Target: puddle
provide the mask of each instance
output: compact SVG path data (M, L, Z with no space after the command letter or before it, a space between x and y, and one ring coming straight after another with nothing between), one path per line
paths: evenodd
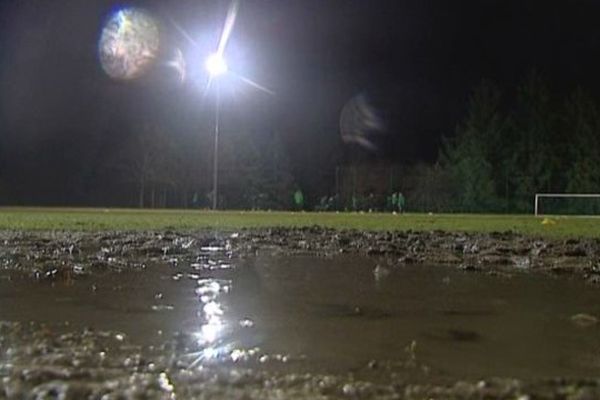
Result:
M600 316L600 292L578 280L517 273L510 278L463 272L447 267L378 267L372 259L353 257L318 258L310 257L253 257L224 263L218 259L204 264L150 265L141 271L85 276L72 281L36 282L30 278L4 272L0 280L0 320L59 323L66 331L86 327L123 332L135 343L160 344L181 331L195 346L195 350L187 355L189 364L245 362L270 368L335 374L389 368L412 357L437 377L470 378L501 376L525 378L596 376L600 368L600 326L581 327L572 322L571 316L582 313ZM206 249L216 254L222 249Z

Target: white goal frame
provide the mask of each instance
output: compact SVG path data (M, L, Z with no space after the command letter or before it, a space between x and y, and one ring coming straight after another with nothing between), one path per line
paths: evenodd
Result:
M564 193L535 193L534 211L534 215L537 216L542 215L537 211L539 211L538 206L539 198L554 198L552 197L559 198L600 198L600 194L592 194Z

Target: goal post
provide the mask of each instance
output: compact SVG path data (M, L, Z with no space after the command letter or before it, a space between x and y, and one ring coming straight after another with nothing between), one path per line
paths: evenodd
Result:
M593 194L587 193L583 194L579 193L535 193L534 212L534 216L538 216L543 214L540 212L539 201L541 198L595 198L600 199L600 194Z

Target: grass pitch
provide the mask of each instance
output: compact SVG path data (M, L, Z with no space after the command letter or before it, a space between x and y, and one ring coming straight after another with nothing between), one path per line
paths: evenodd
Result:
M329 228L367 230L434 230L475 232L512 231L528 235L551 237L600 237L600 220L596 218L567 217L539 218L521 215L457 214L407 214L397 215L381 213L325 213L303 212L206 211L196 210L154 210L75 208L9 208L0 208L0 230L60 230L83 231L132 230L182 230L211 229L233 230L243 228L276 227L303 227L316 225Z

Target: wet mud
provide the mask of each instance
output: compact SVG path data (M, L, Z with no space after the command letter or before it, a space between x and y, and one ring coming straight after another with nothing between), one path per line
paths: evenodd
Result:
M550 239L525 236L509 232L481 233L457 233L438 231L423 232L411 231L379 232L365 232L353 230L336 230L313 227L295 229L283 228L261 229L244 229L237 232L202 231L193 233L161 232L122 232L96 233L44 232L38 233L0 232L0 267L10 269L21 269L32 273L35 278L44 279L82 275L97 271L140 268L150 261L171 256L166 260L174 264L181 262L200 263L211 250L224 250L237 257L266 253L293 255L301 254L328 257L344 254L360 254L384 261L392 267L407 264L452 265L467 270L481 271L524 270L551 272L555 274L582 274L592 283L600 282L600 237L580 239Z
M600 265L600 239L549 240L506 233L476 234L433 232L365 232L316 228L179 232L0 232L0 399L338 399L600 399L600 340L598 336Z

